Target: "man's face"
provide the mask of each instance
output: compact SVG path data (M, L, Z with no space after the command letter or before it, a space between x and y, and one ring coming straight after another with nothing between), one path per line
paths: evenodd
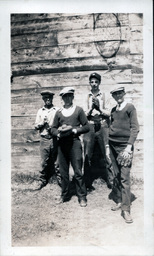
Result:
M89 82L92 90L98 90L99 89L100 81L96 78L92 78L92 80L91 78Z
M43 98L44 102L46 106L51 106L52 105L53 97L52 95L44 95Z
M124 101L124 97L125 93L124 91L116 91L118 92L114 92L112 95L115 100L118 104L120 104Z
M63 102L64 100L64 105L67 106L71 106L74 98L74 95L70 93L66 93L68 94L64 94L62 97Z

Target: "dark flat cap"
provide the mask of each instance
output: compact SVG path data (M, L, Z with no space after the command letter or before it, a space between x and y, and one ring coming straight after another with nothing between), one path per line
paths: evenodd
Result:
M49 95L53 96L54 94L54 93L48 90L45 90L40 93L43 97L45 95Z
M101 80L101 76L97 73L96 72L92 73L89 77L89 81L90 80L93 78L95 78L99 80L100 82Z
M112 94L118 91L124 91L125 93L125 88L123 87L118 87L120 88L116 88L110 92Z

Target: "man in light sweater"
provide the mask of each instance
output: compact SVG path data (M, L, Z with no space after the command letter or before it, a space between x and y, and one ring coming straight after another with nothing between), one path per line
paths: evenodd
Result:
M58 94L61 96L64 103L63 107L56 112L51 130L51 134L56 137L57 137L58 141L58 160L62 181L62 186L61 197L58 203L63 203L70 200L69 181L69 167L70 162L74 170L74 175L76 187L76 192L80 206L84 208L87 204L86 194L87 196L86 188L82 171L82 148L79 136L84 133L89 132L89 127L87 118L82 108L78 106L73 105L74 93L74 87L66 87Z
M114 107L111 112L111 122L109 130L109 142L110 152L108 149L107 155L111 154L110 155L115 173L114 185L113 189L113 193L116 193L117 202L116 206L112 208L113 211L121 209L121 214L127 223L132 223L133 221L130 212L131 199L130 184L130 170L132 162L133 153L134 147L134 143L137 137L139 131L139 127L136 110L132 103L128 103L124 100L125 92L125 87L120 87L111 91L112 96L115 100L117 102L117 106Z

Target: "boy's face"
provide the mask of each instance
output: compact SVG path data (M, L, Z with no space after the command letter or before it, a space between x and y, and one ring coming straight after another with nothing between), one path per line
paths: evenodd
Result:
M48 105L48 107L52 105L53 97L54 96L49 95L45 95L42 97L44 102L47 107Z
M118 104L120 104L124 101L124 97L125 93L124 91L116 91L118 92L114 92L112 95L112 96Z
M92 90L98 90L99 89L100 81L96 78L91 78L89 82Z
M64 94L62 97L63 102L64 100L64 105L69 107L70 106L71 106L73 102L74 96L72 93L66 93L68 94Z

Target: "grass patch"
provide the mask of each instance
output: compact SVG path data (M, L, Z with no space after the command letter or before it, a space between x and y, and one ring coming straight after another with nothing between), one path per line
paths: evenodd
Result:
M11 182L14 183L19 183L21 184L26 183L30 184L34 182L36 180L38 180L38 174L34 173L27 173L29 174L21 173L13 173L11 176Z

